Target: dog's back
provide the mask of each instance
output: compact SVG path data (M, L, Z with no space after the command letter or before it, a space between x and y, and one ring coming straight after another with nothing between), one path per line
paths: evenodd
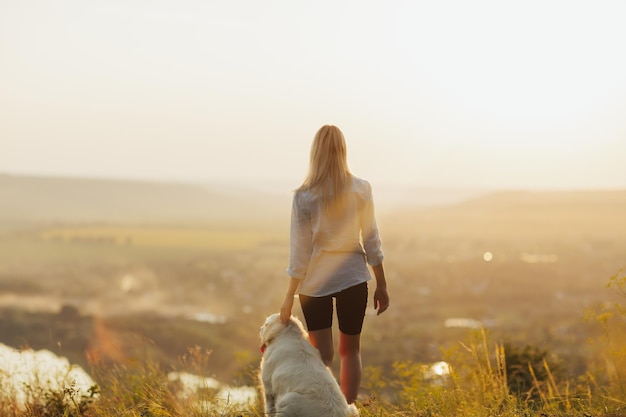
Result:
M266 414L284 417L292 416L297 417L337 417L358 416L358 410L353 404L348 405L337 383L330 370L324 365L318 350L310 344L302 325L297 318L292 317L290 324L277 332L271 316L266 322L261 332L262 342L267 345L261 364L261 381L264 389ZM273 339L269 342L263 339L264 331L273 334Z

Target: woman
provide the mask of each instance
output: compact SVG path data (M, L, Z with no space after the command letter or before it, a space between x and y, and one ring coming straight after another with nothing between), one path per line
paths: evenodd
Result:
M287 271L291 278L280 313L282 322L287 323L292 311L294 296L298 292L311 343L320 351L323 360L327 366L331 365L334 353L332 335L333 299L335 299L339 326L340 382L342 391L349 404L357 399L362 370L360 351L360 335L367 305L368 289L367 282L372 279L367 264L371 266L377 281L373 301L379 315L389 307L380 238L375 218L371 187L368 182L352 175L348 167L345 139L341 131L335 126L325 124L315 135L311 149L308 175L301 186L295 191L291 216L290 257Z

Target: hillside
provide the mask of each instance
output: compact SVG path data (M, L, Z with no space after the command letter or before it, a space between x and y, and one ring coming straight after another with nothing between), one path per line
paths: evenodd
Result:
M418 236L431 235L447 236L451 238L498 238L508 240L546 238L553 240L592 237L618 237L626 235L626 190L601 190L595 191L498 191L472 198L456 204L438 207L405 209L396 211L392 216L384 216L381 221L391 235L414 234Z
M168 183L97 179L0 175L0 221L73 222L123 222L127 223L146 222L209 222L217 220L252 219L269 216L278 210L276 200L281 200L250 190L231 190L222 188L180 183Z
M20 222L71 223L132 223L221 224L236 222L243 226L247 225L279 222L284 225L288 221L290 204L290 189L280 193L244 188L195 184L98 179L0 175L0 223ZM464 190L442 190L413 188L405 190L403 200L398 189L380 187L376 194L378 216L385 235L447 235L453 237L533 237L542 235L560 238L570 235L583 236L626 235L626 190L600 191L497 191L489 193Z

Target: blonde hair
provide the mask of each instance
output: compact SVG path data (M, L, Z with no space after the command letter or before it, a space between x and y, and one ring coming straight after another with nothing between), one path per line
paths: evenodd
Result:
M339 128L333 125L324 125L316 133L311 147L309 168L308 173L303 183L297 190L309 190L320 197L327 209L343 199L352 182L352 176L347 161L347 152L345 139L343 134Z

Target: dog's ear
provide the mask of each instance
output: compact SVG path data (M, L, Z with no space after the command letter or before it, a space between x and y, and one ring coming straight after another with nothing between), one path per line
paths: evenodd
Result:
M279 315L271 315L266 321L262 328L260 336L261 336L261 341L264 345L272 341L286 326L280 322Z

